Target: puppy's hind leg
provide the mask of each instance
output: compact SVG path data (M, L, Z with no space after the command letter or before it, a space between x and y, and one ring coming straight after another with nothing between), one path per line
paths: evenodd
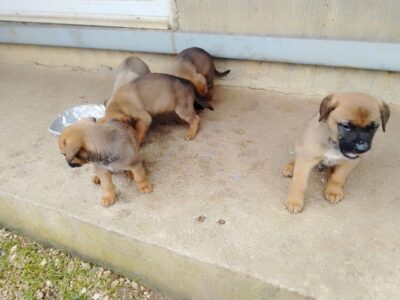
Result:
M186 120L189 124L190 126L188 131L185 137L186 140L190 140L194 139L197 133L200 121L200 118L196 113L193 117L187 120Z
M136 120L135 131L135 136L137 141L139 145L143 142L143 140L152 121L152 118L150 114L146 111L142 111Z
M179 106L175 111L179 117L187 122L190 126L185 137L186 140L190 140L194 139L197 133L200 121L200 118L195 112L193 105L189 105L185 107L183 107Z
M133 174L135 180L139 191L145 193L150 193L152 190L152 185L148 179L147 177L141 161L140 161L134 165L131 170Z

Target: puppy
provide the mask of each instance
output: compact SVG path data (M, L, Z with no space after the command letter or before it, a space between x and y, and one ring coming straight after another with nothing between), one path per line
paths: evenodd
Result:
M140 59L134 56L131 56L124 59L117 67L115 71L115 79L113 87L113 93L121 86L130 82L138 77L151 72L150 70L146 63L145 63Z
M93 182L103 186L104 194L100 202L105 208L115 203L117 199L117 194L112 179L112 172L125 171L130 171L133 175L139 190L144 193L148 193L152 191L152 186L146 176L139 153L139 147L135 138L134 129L130 125L113 120L103 123L97 123L94 118L83 119L67 127L60 136L58 141L60 152L64 155L69 166L73 168L81 166L88 163L93 163L96 176L93 177Z
M189 123L190 127L184 139L190 140L195 137L198 129L200 118L196 113L193 106L196 101L201 107L213 110L212 106L199 99L193 85L190 81L172 75L155 73L149 73L139 77L130 83L122 86L115 92L111 100L107 106L104 121L114 119L125 121L135 120L136 140L141 144L154 116L174 112L183 120Z
M360 157L370 150L374 134L380 125L384 131L390 115L390 111L387 104L366 94L358 93L344 93L326 96L320 105L320 113L311 120L306 129L301 142L296 146L296 160L291 162L284 168L283 173L285 177L293 177L287 197L286 206L290 213L298 213L302 211L304 204L304 196L310 170L319 163L329 167L329 172L327 186L325 192L325 198L331 203L337 203L344 197L343 186L349 174L358 163Z
M193 47L184 50L177 55L175 63L173 67L173 74L191 81L194 85L198 93L208 101L212 99L214 83L214 76L224 77L231 71L229 70L222 72L217 71L214 64L212 56L209 53L202 49L197 47Z
M115 69L115 80L113 85L112 96L118 88L132 81L140 76L145 74L150 73L150 70L146 63L145 63L140 59L134 56L131 56L124 59ZM104 106L106 106L110 100L110 98L103 101Z

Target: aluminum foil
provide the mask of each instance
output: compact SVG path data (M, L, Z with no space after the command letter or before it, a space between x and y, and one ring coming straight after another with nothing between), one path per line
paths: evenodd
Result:
M72 108L65 111L61 114L57 116L57 117L51 124L48 130L55 135L60 135L66 127L78 121L83 118L93 117L100 118L104 116L105 112L105 106L96 104L87 104L83 105L80 105Z

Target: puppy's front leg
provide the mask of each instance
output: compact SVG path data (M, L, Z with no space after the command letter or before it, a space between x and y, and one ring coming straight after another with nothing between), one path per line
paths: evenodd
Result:
M354 161L347 161L341 164L334 167L333 172L329 175L328 180L327 186L325 192L325 199L331 203L338 203L343 199L344 195L343 190L343 186L349 174L358 163L358 160Z
M97 168L96 172L98 177L100 178L100 181L103 188L104 194L101 200L101 204L105 207L107 207L113 204L117 201L117 196L116 191L114 185L112 181L112 173L107 170L103 169Z
M195 114L192 119L188 121L190 126L185 137L186 140L190 140L194 139L197 133L200 121L200 117L196 114Z
M307 185L308 177L311 169L317 164L319 160L313 159L314 160L300 158L295 161L293 177L292 181L290 185L286 203L286 208L292 213L298 213L302 211L304 204L304 197Z
M150 193L152 190L152 185L150 181L149 181L147 177L141 161L139 161L132 169L133 176L138 188L140 192L146 193Z

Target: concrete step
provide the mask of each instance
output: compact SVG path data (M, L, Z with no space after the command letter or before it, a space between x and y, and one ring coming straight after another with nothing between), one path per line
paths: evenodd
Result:
M385 134L379 132L374 142L374 149L350 176L345 188L346 197L340 204L331 205L323 199L324 175L314 172L311 176L304 213L296 216L290 215L284 208L283 203L289 182L280 175L281 168L293 155L294 142L304 124L318 109L319 100L262 91L233 88L217 88L214 112L206 111L201 114L201 129L195 141L183 140L186 126L171 121L153 126L142 149L145 166L154 185L154 192L148 195L139 194L134 185L121 175L114 176L121 197L116 204L106 209L100 206L101 189L91 183L92 170L90 166L74 169L69 168L58 151L56 139L46 131L50 121L65 109L81 103L100 103L109 95L112 85L112 76L73 70L27 66L0 65L0 109L2 113L0 120L0 223L6 227L18 230L30 236L107 266L121 273L141 280L150 286L174 297L185 299L395 299L400 297L400 237L398 231L400 227L399 154L400 110L392 105L392 116ZM205 221L199 221L198 216L205 216Z

